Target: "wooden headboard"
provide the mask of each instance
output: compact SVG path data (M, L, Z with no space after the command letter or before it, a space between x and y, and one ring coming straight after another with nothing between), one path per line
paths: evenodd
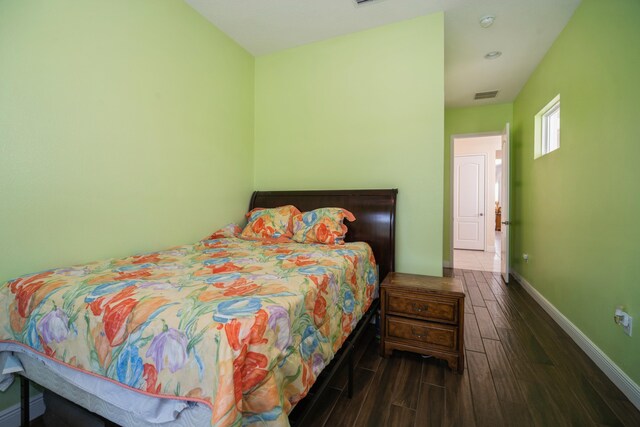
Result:
M253 193L250 203L249 209L258 208L271 208L289 204L294 205L303 212L322 207L341 207L352 212L357 219L353 222L345 222L349 229L345 241L365 241L372 247L379 270L379 279L381 283L388 273L395 270L395 221L397 189L383 189L381 190L331 190L309 191L257 191Z

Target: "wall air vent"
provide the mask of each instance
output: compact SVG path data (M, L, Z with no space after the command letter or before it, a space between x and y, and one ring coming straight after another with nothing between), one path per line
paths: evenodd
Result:
M494 98L498 95L498 90L494 90L496 91L479 92L475 94L474 99L475 100L487 99Z

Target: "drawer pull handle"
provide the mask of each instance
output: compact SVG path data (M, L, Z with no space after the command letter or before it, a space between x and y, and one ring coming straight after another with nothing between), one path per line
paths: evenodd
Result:
M425 335L423 335L418 332L417 332L412 326L411 331L414 337L421 339L425 338Z
M415 312L420 312L418 313L425 311L425 313L428 309L428 305L427 305L412 303L412 307Z

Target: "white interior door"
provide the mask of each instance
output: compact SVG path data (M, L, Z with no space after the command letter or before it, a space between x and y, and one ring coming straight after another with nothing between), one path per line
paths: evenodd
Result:
M510 125L507 123L502 136L502 174L500 186L501 188L501 219L502 223L501 230L501 272L504 282L509 283L509 231L510 227L509 214L509 200L510 150L509 152L510 144L509 138L510 130Z
M467 156L455 156L454 167L454 249L484 250L485 246L485 159L485 155L469 155Z

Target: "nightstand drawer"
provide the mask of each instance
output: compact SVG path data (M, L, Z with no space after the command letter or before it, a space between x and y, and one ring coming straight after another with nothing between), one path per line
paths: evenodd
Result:
M457 323L458 307L458 299L443 299L417 298L413 295L409 295L392 291L388 291L386 302L386 309L389 314L407 315L413 317L439 321L444 321L453 323Z
M386 332L387 338L408 341L415 345L421 345L436 346L448 350L456 350L458 339L458 328L454 326L416 321L390 316L387 317Z

